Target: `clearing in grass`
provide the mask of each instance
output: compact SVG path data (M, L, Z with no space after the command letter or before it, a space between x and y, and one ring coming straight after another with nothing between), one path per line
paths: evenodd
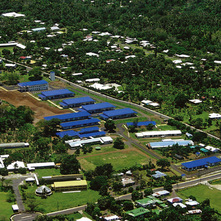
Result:
M0 192L0 206L1 204L0 209L0 220L9 220L10 216L13 214L12 205L16 203L8 203L7 200L7 194L9 193L5 192Z

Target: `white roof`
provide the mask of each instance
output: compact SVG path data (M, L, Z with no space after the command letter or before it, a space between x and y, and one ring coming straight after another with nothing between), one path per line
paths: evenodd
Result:
M55 163L53 162L43 162L41 163L31 163L27 164L28 169L31 168L32 169L44 167L54 167L55 165Z
M181 203L174 203L173 206L175 207L180 206L182 208L186 208L187 206L185 204Z
M214 63L219 64L221 64L221 61L215 60L214 59Z
M163 50L163 53L168 53L169 51L169 49L165 49L167 50Z
M150 102L149 105L152 106L156 107L159 106L159 103L154 102Z
M203 103L202 102L202 101L198 99L191 99L193 100L188 100L191 102L195 104Z
M136 133L134 134L138 137L142 137L157 136L176 135L182 135L182 132L179 130L169 130L165 131L146 131L144 132Z
M191 56L183 54L178 55L180 54L174 54L178 57L183 58L189 58Z
M186 213L189 214L196 214L201 213L203 212L199 209L195 209L197 210L190 210Z
M110 36L113 35L108 32L103 32L98 35L100 36Z
M86 79L85 82L99 82L101 80L98 78L93 78L89 79Z
M24 14L20 14L15 12L10 12L8 13L3 13L2 16L7 17L24 17L25 15Z
M184 203L187 205L192 206L200 205L199 204L197 201L189 201Z
M0 169L1 169L5 167L4 164L3 160L0 156Z
M98 90L107 90L112 88L112 87L107 85L98 83L95 83L89 86Z
M217 148L215 148L211 146L207 146L204 148L212 152L216 152L220 150Z
M95 53L91 52L89 52L85 54L89 56L94 56L99 57L99 55Z
M16 64L13 64L7 63L6 62L5 67L16 67Z
M142 100L141 103L146 104L152 103L152 101L150 100Z
M137 56L135 55L129 55L124 57L126 58L124 59L134 58Z
M113 140L110 136L106 136L104 137L100 137L101 141L104 143L109 142L113 142Z
M24 180L27 182L31 182L35 181L35 178L30 177Z
M19 210L19 208L17 204L13 205L12 206L13 211L15 211Z
M107 221L118 220L120 218L116 215L112 215L112 216L103 217L105 221L106 220Z
M61 29L60 28L56 26L55 26L51 27L52 32L53 31Z
M170 192L166 190L161 190L163 191L159 191L152 194L152 196L160 196L169 194Z
M92 221L92 220L86 217L82 217L82 218L75 220L78 221Z
M173 60L173 63L178 64L178 63L182 63L182 60Z
M72 76L79 76L83 75L83 73L73 73Z
M7 169L10 170L14 170L16 168L17 169L21 168L25 168L24 162L20 161L16 161L7 166Z
M22 48L20 49L25 49L27 47L25 45L18 43L17 42L17 47Z
M210 115L209 113L209 118L214 119L220 119L221 117L221 115L217 113L211 113Z

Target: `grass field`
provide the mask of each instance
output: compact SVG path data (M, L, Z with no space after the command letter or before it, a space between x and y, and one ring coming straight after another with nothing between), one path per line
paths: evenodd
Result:
M115 152L102 155L93 156L84 158L79 160L81 164L82 168L83 168L86 170L95 169L96 166L98 166L102 165L106 163L111 163L113 166L114 170L119 170L124 168L133 166L137 164L144 164L148 162L148 156L145 156L137 152L132 150L133 151L129 151L123 152L125 151L119 152Z
M45 199L43 199L37 196L35 196L35 191L37 187L36 185L32 185L34 186L29 186L27 190L26 191L27 195L34 196L38 203L38 210L44 213L47 213L59 210L75 207L86 204L88 202L96 202L99 197L100 197L99 193L88 188L88 190L79 192L71 193L53 192L53 194Z
M191 195L195 196L197 200L197 201L201 202L208 198L209 200L210 198L210 203L211 207L221 212L221 191L214 188L215 189L210 189L208 186L204 185L198 185L193 187L184 189L183 190L179 190L179 192L177 192L177 196L178 194L182 199L187 198Z
M62 175L60 173L60 169L50 168L52 169L36 169L35 172L38 176L39 177L41 178L43 176L49 176L58 175Z
M6 201L7 197L7 192L0 192L0 206L1 204L0 209L0 220L9 220L10 217L13 213L12 207L11 206L15 203L9 203Z

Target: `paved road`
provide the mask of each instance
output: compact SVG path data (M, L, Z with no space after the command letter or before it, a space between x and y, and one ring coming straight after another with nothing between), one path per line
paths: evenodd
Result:
M18 188L19 184L27 178L28 177L21 177L23 178L14 179L12 180L12 184L14 192L16 197L16 201L19 208L19 212L24 212L25 210L25 208L23 204L22 198L20 192Z
M32 221L40 214L38 213L19 213L21 214L16 214L13 216L11 218L12 221Z

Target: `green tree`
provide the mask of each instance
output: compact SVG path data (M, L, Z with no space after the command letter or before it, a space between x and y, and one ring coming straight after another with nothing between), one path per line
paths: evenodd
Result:
M61 174L78 174L79 172L80 167L81 169L80 164L79 162L74 155L66 155L68 156L64 156L64 158L63 158L60 166L60 170Z
M164 184L164 189L170 192L172 192L173 187L172 186L171 182L170 181L166 181Z
M153 192L152 188L148 188L144 190L144 195L145 197L150 195L154 193Z
M124 141L123 143L122 138L117 137L115 141L114 140L114 144L113 147L117 149L124 149Z
M162 170L166 167L169 167L170 165L170 163L167 159L163 158L158 160L157 161L157 166L160 166Z
M39 67L34 67L34 68L30 70L28 74L29 74L30 78L29 79L33 81L37 80L41 80L42 79L42 75L41 70Z
M177 107L181 107L181 108L185 107L187 100L188 102L188 97L186 95L182 93L178 93L175 98L174 100L176 108Z
M142 192L140 192L136 190L135 189L132 193L132 200L135 201L143 198L143 196Z
M109 119L108 119L105 123L104 125L106 130L110 132L114 132L116 128L116 126L113 120Z
M130 201L124 201L123 203L123 207L125 211L132 210L134 209L134 206L132 202Z
M101 189L102 186L107 186L108 182L107 184L107 177L105 176L96 176L95 178L91 180L90 184L90 188L94 190L98 190L97 191Z

